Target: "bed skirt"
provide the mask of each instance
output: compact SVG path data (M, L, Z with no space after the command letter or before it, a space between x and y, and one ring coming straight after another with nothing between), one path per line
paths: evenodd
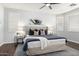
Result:
M67 46L65 45L67 44L54 44L50 46L49 46L42 50L41 51L41 47L32 48L28 48L28 51L26 52L28 56L29 54L30 56L33 55L38 55L47 53L54 52L58 51L65 50Z

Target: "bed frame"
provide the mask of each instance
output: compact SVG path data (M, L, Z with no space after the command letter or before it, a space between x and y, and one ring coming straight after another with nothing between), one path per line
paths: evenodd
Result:
M59 44L53 44L49 46L43 50L39 49L42 47L38 47L34 48L36 47L32 48L28 48L27 52L26 50L27 55L38 55L48 53L58 51L65 50L66 48L66 43L63 43ZM37 26L34 26L36 27L32 26L31 29L38 29L42 28L43 29L48 29L48 27L47 26L43 27L39 26L41 27ZM33 27L34 28L32 28L32 27ZM48 33L48 30L47 31ZM29 33L30 33L30 32L29 31Z
M34 55L39 55L52 52L60 51L65 50L67 46L65 45L67 44L62 43L64 44L57 44L49 46L43 50L39 49L42 47L32 48L28 48L28 51L26 51L27 55L31 55L29 56Z

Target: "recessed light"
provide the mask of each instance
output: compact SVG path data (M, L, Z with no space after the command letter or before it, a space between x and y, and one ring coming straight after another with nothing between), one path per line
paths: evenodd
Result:
M76 6L78 4L73 3L71 4L69 5L71 6Z

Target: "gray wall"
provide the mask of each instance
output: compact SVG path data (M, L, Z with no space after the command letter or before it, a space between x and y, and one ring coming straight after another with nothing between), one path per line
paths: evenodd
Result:
M5 8L5 22L4 20L5 26L4 24L5 28L4 26L5 30L5 38L4 42L10 43L14 42L14 36L18 28L18 22L23 22L27 27L30 23L30 21L28 20L33 19L37 19L41 20L43 25L49 26L53 26L55 29L56 25L56 17L57 16L46 13L40 12L24 11L16 9Z
M67 37L69 39L67 40L73 41L79 43L79 8L74 10L73 10L69 12L59 15L58 14L56 19L57 21L57 34L63 36ZM64 20L62 21L58 21L60 20ZM63 16L63 19L62 18ZM59 18L60 18L61 19L59 19ZM58 29L58 27L59 27L59 28ZM63 30L62 31L62 29L63 29Z
M3 36L4 32L4 10L2 5L0 3L0 45L4 44L2 43L4 38Z

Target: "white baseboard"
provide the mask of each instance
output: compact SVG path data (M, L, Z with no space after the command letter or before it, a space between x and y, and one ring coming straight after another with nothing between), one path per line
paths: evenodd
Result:
M79 45L79 41L67 40L75 43L78 43Z
M0 43L0 47L1 46L4 44L8 44L13 43L15 42L2 42L4 43Z
M1 46L5 43L0 43L0 47Z

